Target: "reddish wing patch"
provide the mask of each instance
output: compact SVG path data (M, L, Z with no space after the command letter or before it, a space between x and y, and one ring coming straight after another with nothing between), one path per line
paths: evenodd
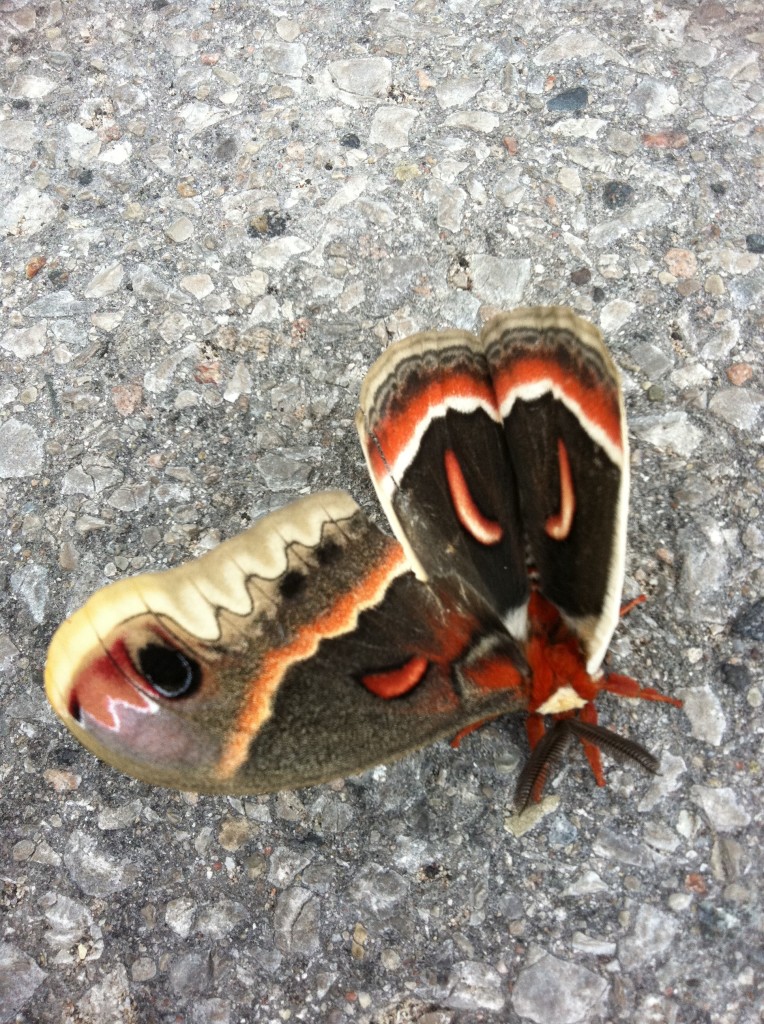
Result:
M430 663L426 657L417 655L412 657L402 666L389 670L365 675L360 679L364 687L376 696L385 699L393 699L404 695L411 691L423 678Z
M423 424L427 422L432 410L442 408L445 415L445 404L452 400L464 400L496 408L496 397L489 383L463 371L435 378L420 390L411 394L404 407L389 413L371 426L371 433L374 443L369 445L370 459L375 477L382 477L386 475L388 467L395 468L399 476L407 467L397 466L398 460Z
M457 457L449 448L444 455L444 466L453 508L460 523L479 543L489 546L500 542L503 536L503 531L500 524L484 516L477 506L470 492Z
M590 386L578 377L574 376L552 360L540 357L522 357L509 362L494 371L494 382L501 409L514 392L533 385L546 384L550 390L564 396L581 410L587 419L604 433L616 449L622 450L622 424L617 392L609 382Z
M153 713L158 707L132 681L136 674L124 643L120 639L89 664L81 679L73 684L69 697L69 712L75 720L80 721L83 714L94 720L103 728L116 733L120 732L120 708L125 708L135 713Z
M571 469L566 447L562 439L557 439L560 488L560 508L558 513L547 518L545 525L545 532L554 540L562 541L569 535L575 513L576 501Z

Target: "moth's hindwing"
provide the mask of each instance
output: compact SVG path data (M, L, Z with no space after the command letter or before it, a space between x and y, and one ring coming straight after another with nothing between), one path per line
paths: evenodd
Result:
M529 588L517 486L483 347L477 338L465 332L447 331L417 334L392 346L371 368L362 387L357 425L373 482L393 528L422 579L440 579L455 593L475 595L488 605L518 639L523 639Z
M558 608L581 641L590 673L598 670L617 620L622 583L628 494L628 448L619 376L596 328L566 309L539 307L502 314L488 323L478 338L463 331L421 333L394 344L371 368L362 389L357 424L372 478L396 534L423 578L443 577L456 593L470 587L500 615L510 633L521 642L527 636L528 559L536 570L540 592Z
M520 309L494 318L481 334L519 492L521 516L541 591L560 611L581 640L591 675L599 669L618 619L623 582L629 483L629 456L625 414L618 372L596 326L561 307Z
M85 746L126 773L152 783L205 792L265 792L328 780L392 759L478 720L524 706L524 663L518 650L491 632L472 610L414 578L400 546L370 523L349 496L338 492L310 496L264 518L252 528L195 561L163 573L140 575L103 588L59 628L51 644L46 669L46 689L54 709ZM489 685L481 672L481 650L492 662Z

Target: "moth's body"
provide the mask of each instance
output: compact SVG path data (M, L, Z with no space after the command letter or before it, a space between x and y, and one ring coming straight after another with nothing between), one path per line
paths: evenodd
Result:
M619 613L629 473L625 421L617 374L595 328L564 310L518 310L491 321L479 339L460 331L416 335L388 349L368 374L361 395L358 428L373 480L398 540L387 537L341 491L311 496L281 510L194 562L161 574L134 577L100 591L55 634L46 669L46 688L55 709L81 742L107 761L147 782L207 792L264 792L316 783L362 770L505 713L528 712L531 742L550 757L533 759L521 782L523 799L537 798L559 746L575 731L601 783L598 743L652 764L646 751L597 727L593 701L600 689L659 699L625 677L603 677L600 666ZM554 715L559 724L545 740L542 715ZM529 582L529 557L537 583Z

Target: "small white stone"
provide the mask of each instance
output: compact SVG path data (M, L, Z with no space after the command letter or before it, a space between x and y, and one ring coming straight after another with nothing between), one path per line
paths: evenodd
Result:
M680 411L651 416L633 417L630 424L634 432L640 439L653 445L661 451L672 452L687 458L695 451L704 439L703 430L693 424L688 414Z
M564 167L559 170L557 180L563 189L574 195L580 195L583 190L580 175L578 171L575 167Z
M476 76L463 76L447 79L437 86L435 92L440 107L444 109L463 105L479 92L483 84L483 79Z
M21 359L26 359L44 352L47 329L47 322L43 320L33 326L23 329L9 330L0 340L0 347Z
M691 788L692 798L705 812L714 828L721 832L730 832L748 825L751 819L747 811L739 805L737 795L733 789L728 787L713 788L706 786L696 785Z
M578 878L568 885L564 891L563 895L576 897L595 894L608 891L608 886L594 870L585 870Z
M718 389L709 402L709 410L721 419L738 429L750 431L755 427L764 408L764 393L746 388L733 387Z
M58 210L54 202L36 188L30 186L22 189L10 202L3 206L0 215L0 233L10 235L29 237L37 233L41 228L55 220Z
M531 278L531 260L526 258L515 259L496 257L485 254L473 254L469 258L474 294L484 302L506 309L521 304L525 289Z
M256 268L277 269L282 269L292 257L308 251L311 247L303 239L298 236L285 235L265 244L259 249L250 254L250 261Z
M490 112L478 111L461 111L449 115L443 122L444 127L458 128L465 129L487 134L493 132L500 124L498 116Z
M98 298L116 292L119 288L122 282L124 275L124 266L120 263L116 263L96 274L87 285L84 291L85 298Z
M634 314L636 310L635 303L623 300L616 299L608 303L602 307L600 315L600 325L604 334L608 336L615 332L627 322Z
M34 122L17 119L10 119L5 121L0 121L0 149L21 153L29 152L37 145L38 131Z
M750 100L737 88L730 81L723 79L715 79L709 83L703 94L703 104L710 113L716 116L731 119L735 119L741 117L753 108L754 102Z
M292 42L300 35L301 28L298 22L282 17L276 22L275 29L280 38L288 42Z
M210 275L201 273L183 277L180 281L180 285L183 289L191 294L198 299L202 299L211 294L215 289L214 283Z
M186 241L194 235L194 224L187 216L181 216L172 223L166 231L167 236L174 242L179 243Z
M57 88L57 83L51 79L39 76L29 75L18 75L14 81L11 91L11 96L16 97L24 97L32 99L39 99L47 95Z
M604 120L585 115L579 118L568 118L550 125L548 129L551 134L560 136L564 138L582 138L595 139L603 127L607 126L608 122Z
M299 77L307 60L307 50L305 44L275 40L265 46L263 51L265 60L272 72L292 78Z
M418 115L417 111L397 106L382 106L377 108L372 121L369 136L370 143L382 145L389 149L404 149L408 147L408 136L410 129Z
M324 208L327 213L334 212L356 201L365 190L368 183L368 175L358 174L348 179L344 185L333 195Z
M127 140L123 140L115 143L100 153L98 158L100 161L116 165L123 164L129 160L133 149L132 144Z
M338 89L358 97L368 98L386 96L392 84L392 63L386 58L359 58L330 62L328 69L332 80Z

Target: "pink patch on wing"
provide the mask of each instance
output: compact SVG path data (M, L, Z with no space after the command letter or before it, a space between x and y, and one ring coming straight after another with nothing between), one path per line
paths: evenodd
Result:
M109 731L119 733L121 729L121 709L140 714L154 714L158 709L158 705L139 689L129 678L135 672L123 643L118 640L112 648L93 660L74 683L69 696L69 712L76 721L82 722L83 715Z

